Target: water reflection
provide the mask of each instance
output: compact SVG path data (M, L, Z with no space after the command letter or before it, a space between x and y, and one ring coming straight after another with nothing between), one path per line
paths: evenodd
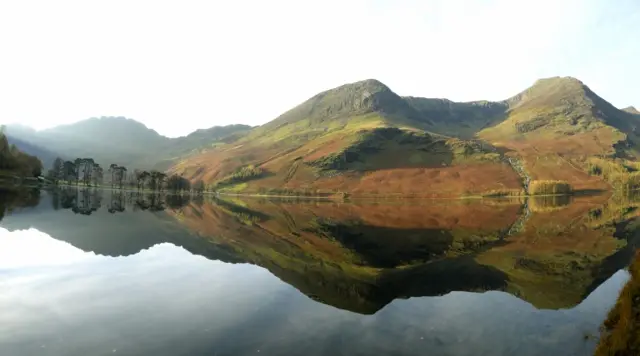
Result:
M142 339L135 346L113 336L102 344L136 354L179 354L191 346L196 354L237 354L269 351L274 354L292 354L377 353L421 354L425 343L436 354L583 354L593 349L593 340L585 337L595 332L626 278L623 270L640 240L637 227L636 200L632 197L604 197L548 198L524 201L511 200L356 203L281 201L211 197L161 196L95 191L42 192L39 205L13 211L0 225L13 231L33 227L74 248L96 254L93 258L51 273L49 286L57 285L60 295L42 302L54 308L62 299L75 300L63 314L75 315L72 324L99 322L119 329L135 324L130 332ZM8 303L44 286L22 285L9 278L11 294L3 300ZM16 313L36 318L33 311L24 308ZM85 310L74 310L75 305L87 303ZM166 319L151 315L162 309ZM81 283L94 279L92 289ZM110 317L93 310L108 309ZM169 328L157 323L180 323ZM2 320L12 326L17 320ZM143 318L138 308L148 311ZM12 271L17 278L23 270Z
M192 197L189 195L177 195L167 194L163 192L148 192L113 190L100 190L88 188L80 189L72 187L65 187L51 191L53 209L71 209L74 213L86 215L90 215L98 210L105 204L108 212L113 214L125 212L127 205L136 210L164 211L167 205L174 210L189 204L193 200L194 202L201 201L203 197Z

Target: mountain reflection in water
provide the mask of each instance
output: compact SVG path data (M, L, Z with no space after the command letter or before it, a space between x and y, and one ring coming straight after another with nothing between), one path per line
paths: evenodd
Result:
M21 351L29 343L57 334L54 325L62 317L83 336L52 354L93 354L92 343L137 354L215 354L255 353L257 349L274 354L369 354L373 353L422 354L425 346L438 355L586 354L595 346L592 337L627 277L624 271L638 243L636 200L629 197L547 197L542 199L461 201L363 202L350 203L201 197L197 198L128 192L70 189L52 192L0 192L4 215L0 227L13 231L35 228L71 248L95 254L92 258L62 267L42 269L37 282L23 282L28 270L0 266L5 286L12 292L0 297L0 308L23 297L29 299L0 321L13 340L0 336L0 342ZM36 331L20 331L23 318L39 325ZM31 305L59 312L52 320ZM56 293L43 295L34 291L55 289ZM36 248L37 241L22 249ZM94 325L85 329L81 322Z

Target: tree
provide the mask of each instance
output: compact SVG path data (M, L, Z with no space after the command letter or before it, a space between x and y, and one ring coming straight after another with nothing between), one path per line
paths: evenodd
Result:
M137 184L137 189L144 189L144 185L146 180L150 177L150 173L146 171L142 171L136 170L134 173L136 178Z
M49 179L50 179L55 183L53 184L58 184L59 180L65 179L64 178L64 160L63 160L59 157L57 157L54 161L50 170L48 173Z
M164 183L165 183L167 176L165 173L161 172L157 172L157 182L159 186L159 190L162 191Z
M79 183L80 177L83 161L81 158L76 158L73 163L74 163L75 169L75 173L76 185L80 184Z
M181 176L176 175L174 174L167 179L167 187L168 189L173 191L174 192L189 191L191 187L190 181Z
M118 166L117 164L111 164L108 170L111 174L111 180L112 188L114 185L118 185L121 190L122 188L127 175L127 171L126 167L122 166Z
M63 164L61 179L62 179L69 182L71 179L77 176L76 168L76 164L73 162L69 161L65 161Z
M94 175L95 165L95 161L91 158L84 158L83 161L83 181L85 185L90 185L90 184L92 180L92 176Z
M122 166L119 166L118 169L118 176L120 189L124 188L123 187L123 184L127 176L127 171L126 167Z
M155 170L153 170L148 173L149 184L151 189L154 190L162 190L162 186L166 178L166 174Z
M111 175L111 186L113 187L116 182L116 175L118 171L119 168L117 164L111 163L113 164L110 164L108 171Z
M103 169L99 164L95 164L93 168L93 181L95 186L96 186L101 183L102 183L103 179Z

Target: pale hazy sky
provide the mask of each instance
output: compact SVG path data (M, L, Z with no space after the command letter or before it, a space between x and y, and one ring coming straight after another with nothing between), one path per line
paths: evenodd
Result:
M640 0L466 0L347 0L163 1L157 0L57 1L0 0L0 123L19 122L39 129L98 116L125 116L139 121L167 136L180 136L199 128L236 123L261 125L318 92L348 82L371 78L379 79L400 95L443 97L461 101L482 99L501 100L518 93L542 76L576 76L617 107L640 106Z

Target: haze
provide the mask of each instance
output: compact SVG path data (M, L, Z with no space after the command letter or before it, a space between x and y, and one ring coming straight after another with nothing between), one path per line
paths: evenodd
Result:
M131 117L167 136L181 136L199 128L238 123L259 126L320 91L349 82L370 78L379 79L401 95L440 97L461 101L481 99L501 100L532 84L538 78L560 75L577 77L618 107L640 106L640 67L636 66L640 53L640 3L635 0L619 0L614 8L606 0L530 1L267 1L153 1L76 1L7 1L0 3L0 96L0 123L16 122L40 129L97 116L110 115Z

